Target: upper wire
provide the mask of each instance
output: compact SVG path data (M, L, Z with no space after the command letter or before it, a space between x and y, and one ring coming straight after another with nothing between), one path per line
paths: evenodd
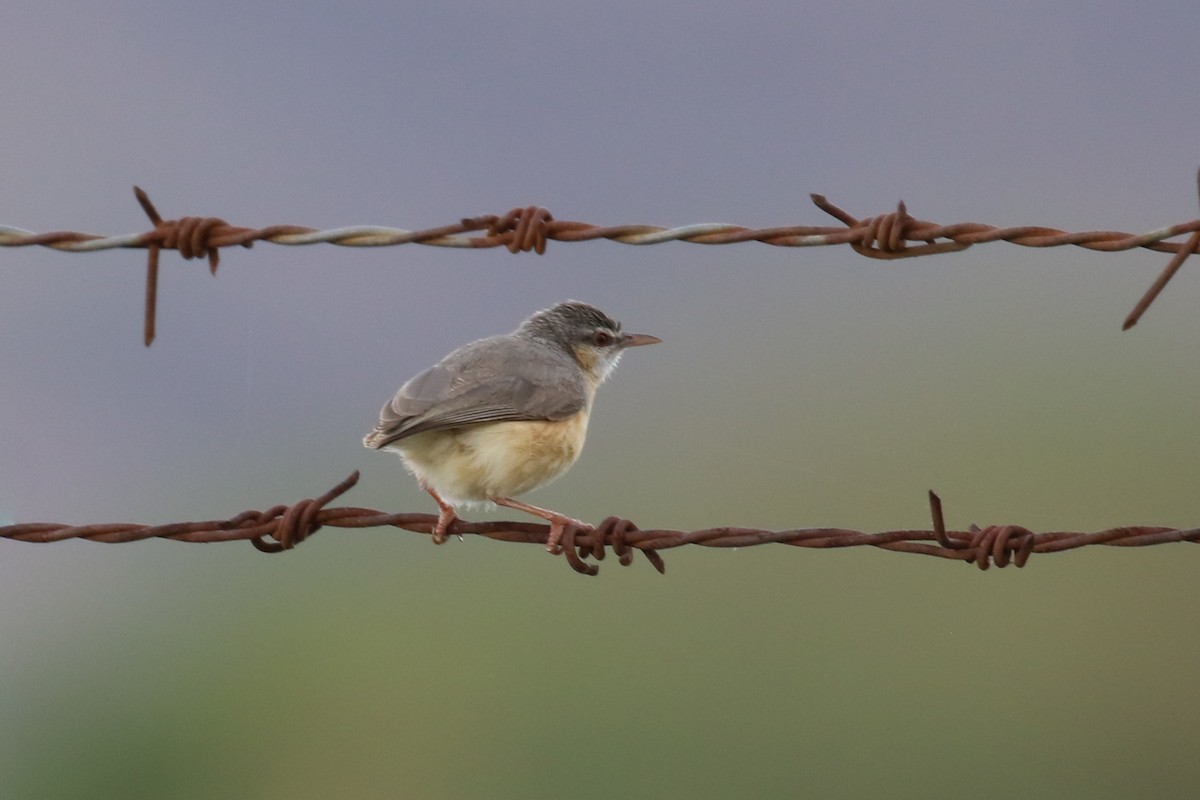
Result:
M254 228L233 225L218 217L187 216L175 220L163 219L145 191L134 186L135 197L154 227L145 233L109 236L72 231L38 233L0 224L0 247L42 246L69 252L90 252L114 248L144 248L148 249L143 341L147 347L155 339L160 250L177 250L184 259L207 257L211 273L216 274L221 247L250 247L258 240L283 245L333 244L350 247L375 247L408 244L465 248L505 247L511 252L546 253L548 241L577 242L605 239L628 245L647 245L678 241L700 244L731 244L752 241L783 247L850 245L854 251L869 258L890 260L962 251L977 244L1001 240L1027 247L1075 246L1102 252L1115 252L1141 248L1175 255L1125 320L1123 330L1134 326L1190 254L1200 250L1200 218L1139 234L1103 230L1074 232L1039 226L999 227L977 223L943 225L914 218L903 202L886 214L859 219L817 194L810 195L814 205L843 224L839 226L795 226L756 228L720 223L707 223L668 228L651 225L604 226L555 219L547 208L532 205L515 208L505 213L464 218L457 223L415 231L379 226L354 226L322 230L298 225L276 225ZM1165 241L1184 234L1192 234L1185 243Z

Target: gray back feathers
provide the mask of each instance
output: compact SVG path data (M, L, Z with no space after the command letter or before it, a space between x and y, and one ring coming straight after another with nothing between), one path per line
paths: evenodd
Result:
M377 449L421 432L499 421L566 419L581 410L587 405L587 387L571 352L526 331L529 320L517 332L479 340L454 351L440 362L409 380L382 409L375 430L364 439L364 445Z

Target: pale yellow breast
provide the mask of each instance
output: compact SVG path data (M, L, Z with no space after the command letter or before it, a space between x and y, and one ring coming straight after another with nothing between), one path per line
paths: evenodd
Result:
M589 414L587 409L572 418L560 421L513 421L482 424L459 429L421 433L398 442L392 448L399 450L411 472L426 482L448 501L478 501L497 496L506 497L517 496L547 483L565 472L577 460L585 441Z

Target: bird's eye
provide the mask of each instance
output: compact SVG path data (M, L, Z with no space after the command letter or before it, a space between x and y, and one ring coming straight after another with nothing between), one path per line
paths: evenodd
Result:
M613 341L613 336L609 332L602 330L596 330L592 336L592 341L595 346L600 347L608 347Z

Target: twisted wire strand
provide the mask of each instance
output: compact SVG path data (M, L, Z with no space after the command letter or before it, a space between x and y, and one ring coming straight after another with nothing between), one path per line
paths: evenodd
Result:
M974 245L1001 240L1027 247L1051 247L1071 245L1105 253L1142 248L1176 255L1124 322L1123 330L1131 329L1190 253L1200 251L1200 218L1136 235L1118 231L1069 232L1044 226L999 227L978 223L942 225L913 218L902 201L893 212L858 220L819 194L810 195L816 206L843 224L839 226L789 226L758 229L722 223L697 224L668 228L650 225L599 226L583 222L556 220L547 208L532 205L513 209L504 214L463 218L457 223L415 231L379 226L354 226L323 230L298 225L275 225L258 228L235 226L218 217L184 217L177 220L163 219L143 189L134 186L135 197L155 227L141 234L109 236L72 231L38 233L0 224L0 247L42 246L69 252L88 252L116 248L144 248L148 249L144 336L146 347L155 339L158 259L161 249L177 250L184 259L206 257L213 275L219 266L219 248L237 246L249 248L257 241L296 246L324 243L350 247L374 247L416 244L441 247L480 248L506 247L510 252L545 253L548 241L577 242L604 239L628 245L649 245L675 241L716 245L755 241L780 247L809 247L847 244L864 257L889 260L961 251ZM1185 243L1164 241L1185 234L1192 234Z
M792 226L756 228L724 223L702 223L668 228L645 224L606 226L554 219L547 209L535 206L513 209L505 214L465 218L457 223L414 231L386 226L349 226L323 230L299 225L274 225L257 228L236 226L216 217L187 217L168 221L153 213L154 229L143 233L104 235L73 231L35 232L0 224L0 247L41 246L68 252L90 252L118 248L149 248L178 249L184 258L195 258L220 248L235 246L249 247L257 241L296 246L323 243L349 247L375 247L417 244L439 247L478 248L504 247L513 252L545 252L547 241L577 242L605 239L628 245L650 245L676 241L704 244L733 244L752 241L783 247L805 247L853 244L868 257L894 259L961 250L976 244L1003 240L1026 247L1077 246L1096 251L1113 252L1140 248L1173 254L1186 249L1186 244L1164 240L1200 231L1200 218L1138 234L1116 231L1069 232L1044 226L997 227L980 223L939 224L911 218L902 202L894 212L858 220L819 195L810 195L817 206L848 226ZM134 187L140 203L150 204L145 192Z
M1186 529L1150 526L1115 527L1095 532L1057 531L1037 533L1017 525L972 526L964 531L946 530L939 496L929 493L933 525L932 530L897 530L872 533L840 528L769 530L727 526L688 531L665 529L640 530L629 520L610 516L591 530L568 526L562 542L564 558L570 567L581 574L597 575L599 562L610 548L622 566L630 565L637 550L662 574L666 568L659 551L690 545L721 548L737 548L776 543L816 549L868 546L891 551L931 556L976 564L977 568L1024 566L1032 554L1060 552L1092 545L1138 547L1177 542L1200 542L1200 528ZM55 523L24 523L0 527L0 538L45 543L77 539L105 543L122 543L158 538L187 542L219 542L249 540L261 552L278 553L293 548L323 527L352 528L392 527L431 536L438 515L419 513L392 513L358 507L325 507L355 485L360 475L357 471L319 497L260 511L249 510L228 519L149 525L126 523L106 523L75 526ZM510 521L472 522L457 520L449 531L453 534L481 536L498 541L546 545L549 532L548 524Z

